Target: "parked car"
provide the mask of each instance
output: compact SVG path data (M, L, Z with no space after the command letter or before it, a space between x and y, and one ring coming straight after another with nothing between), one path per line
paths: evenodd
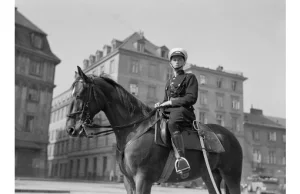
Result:
M248 183L247 188L248 192L254 192L257 194L261 194L265 193L272 194L280 194L279 187L279 183L278 179L270 176L258 175L254 175L256 176L248 177Z

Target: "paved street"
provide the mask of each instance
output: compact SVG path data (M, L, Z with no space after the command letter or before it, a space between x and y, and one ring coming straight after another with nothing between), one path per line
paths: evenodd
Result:
M62 182L54 181L48 181L26 180L15 180L15 189L18 190L18 189L23 190L21 194L25 194L24 190L51 190L70 191L71 194L109 194L113 194L126 193L125 189L123 184L119 183L97 183L75 182L70 182L60 181ZM156 185L152 187L152 194L163 194L167 193L178 194L208 194L207 190L200 190L199 188L193 189L182 188L164 187L158 186ZM34 192L35 194L39 194L38 192ZM32 192L26 192L29 193L34 193ZM20 192L15 192L18 193Z

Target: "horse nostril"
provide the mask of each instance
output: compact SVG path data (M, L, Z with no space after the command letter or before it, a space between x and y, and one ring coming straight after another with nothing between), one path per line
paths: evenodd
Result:
M69 128L68 132L71 136L72 135L75 133L75 130L72 126L71 128Z

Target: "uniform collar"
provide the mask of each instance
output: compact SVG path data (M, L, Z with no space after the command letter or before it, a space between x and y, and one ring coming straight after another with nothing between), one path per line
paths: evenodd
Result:
M177 72L177 76L180 75L184 74L185 73L184 70L180 70ZM175 77L173 74L173 79Z

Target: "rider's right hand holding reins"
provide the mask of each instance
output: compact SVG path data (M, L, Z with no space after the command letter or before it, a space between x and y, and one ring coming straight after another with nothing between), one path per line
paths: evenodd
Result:
M162 103L158 102L155 104L155 108L160 107L171 106L172 105L172 101L167 101Z

